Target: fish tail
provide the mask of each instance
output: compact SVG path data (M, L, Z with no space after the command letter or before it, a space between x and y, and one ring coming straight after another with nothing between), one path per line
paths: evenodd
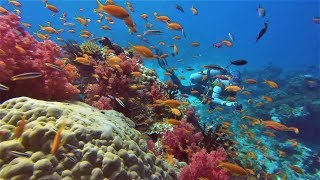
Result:
M98 0L95 1L98 3L98 6L95 10L98 12L103 11L103 4Z

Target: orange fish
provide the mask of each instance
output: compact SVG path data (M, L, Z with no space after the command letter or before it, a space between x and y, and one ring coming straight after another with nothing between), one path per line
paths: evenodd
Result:
M241 88L235 85L229 85L231 86L227 86L225 89L226 91L231 92L237 92L241 91Z
M167 158L168 162L172 165L174 164L174 155L168 154L167 153Z
M90 64L91 66L91 56L89 56L85 54L84 53L83 57L77 57L76 55L75 61L81 64L89 66Z
M19 122L17 128L15 129L14 136L15 138L19 138L22 134L26 124L27 124L27 122L25 118L26 117L22 117L22 118Z
M167 27L172 30L182 30L182 26L178 23L174 22L167 22Z
M0 56L5 56L6 54L6 52L4 50L0 49Z
M196 94L199 94L199 91L195 90L190 91L190 93L194 95Z
M298 143L296 139L289 139L288 141L292 143L292 145L291 143L292 147L297 147Z
M21 3L17 1L13 0L9 0L9 4L10 3L17 7L21 7Z
M196 47L200 46L200 43L198 42L193 42L192 41L191 46Z
M135 51L137 53L146 58L154 58L154 55L150 49L144 46L140 45L131 45L131 49Z
M7 14L9 11L4 8L0 6L0 14Z
M271 137L275 137L276 135L272 132L268 131L264 131L264 135L265 134Z
M31 24L27 23L20 23L24 26L30 28L31 26Z
M120 6L119 6L112 4L108 4L104 5L98 0L95 1L98 3L98 7L96 9L97 12L99 12L103 11L108 14L116 18L123 19L124 19L130 16L128 12L127 13L126 9Z
M265 127L273 129L279 131L292 131L296 133L297 135L299 132L298 128L292 127L288 127L280 123L273 121L262 121L262 122L265 126Z
M174 40L180 40L181 38L181 37L176 35L176 36L173 37Z
M78 22L84 26L88 27L86 26L88 26L88 20L82 17L78 16L75 17L75 18ZM69 32L70 32L70 31L69 30Z
M216 167L222 167L227 170L233 174L243 176L248 174L246 170L240 166L239 165L227 162L220 162L218 166Z
M192 12L194 15L198 15L198 11L192 4L192 7L190 8Z
M228 96L230 97L227 97L228 102L229 101L234 101L232 102L236 101L236 98L234 97Z
M28 52L20 46L16 45L15 48L18 52L18 53L22 54L26 54Z
M267 96L262 96L263 99L268 102L272 102L273 100L271 97Z
M179 125L182 123L178 120L174 119L168 119L164 122L174 125Z
M54 138L53 145L52 143L51 152L49 152L53 155L54 155L60 146L61 138L61 133L63 130L65 126L65 124L62 124L61 126L56 133L55 137Z
M135 71L136 72L132 72L131 75L135 77L139 77L143 74L141 72Z
M111 28L109 27L110 26L104 25L100 27L100 29L109 30L111 30Z
M169 22L170 20L171 19L167 16L162 16L164 15L158 16L158 14L159 13L155 12L153 14L157 20L164 22Z
M181 104L181 102L173 99L171 99L167 100L161 101L163 100L156 100L161 104L159 105L164 105L168 106L172 108L176 108L180 106Z
M164 72L164 74L168 76L172 76L173 75L169 72Z
M257 80L253 79L246 79L245 82L251 84L256 84L257 82Z
M280 88L279 87L277 83L273 81L269 80L265 80L265 82L263 83L265 83L270 87L276 89Z
M143 19L147 19L148 17L148 15L146 14L142 14L139 16Z
M289 165L290 168L294 171L300 174L304 174L303 170L300 168L296 166Z
M170 55L166 54L163 54L158 58L162 59L166 58Z
M110 24L114 24L115 23L113 19L109 16L106 16L105 18Z
M50 26L41 26L40 24L40 29L44 31L47 31L48 33L55 34L57 33L57 30L54 28Z
M134 91L138 89L138 86L135 84L131 85L130 84L129 88Z
M45 7L55 13L57 13L59 11L58 8L53 5L47 3L46 2Z
M179 109L175 108L171 108L172 115L173 114L177 116L181 116L181 111Z
M250 93L252 92L247 91L243 91L242 94L247 95L247 96L252 94Z
M178 46L177 48L176 44L174 44L173 49L174 54L178 55Z
M222 40L221 43L222 43L228 47L232 47L232 42L228 40Z

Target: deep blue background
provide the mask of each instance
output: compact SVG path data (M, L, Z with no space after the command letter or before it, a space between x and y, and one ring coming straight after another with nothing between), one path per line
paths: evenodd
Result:
M248 68L253 68L265 65L270 62L283 67L299 67L306 64L311 65L318 65L320 57L319 52L319 38L320 24L316 24L312 22L312 17L319 16L319 2L315 0L282 2L270 1L262 1L258 2L250 1L154 1L130 1L133 5L136 11L131 13L133 20L137 25L139 34L143 34L145 21L139 17L143 12L149 15L148 21L154 24L154 29L160 29L164 31L163 36L148 36L149 43L144 45L154 45L159 47L158 42L163 40L168 46L176 42L179 48L179 55L174 58L169 58L168 61L173 66L180 65L175 61L179 59L184 59L183 65L187 67L190 65L199 66L205 63L216 63L222 65L226 65L231 60L242 58L249 60ZM32 28L28 31L33 32L39 31L39 25L45 25L49 21L54 28L58 29L63 28L66 30L70 29L63 26L59 18L63 12L67 12L67 21L76 23L75 28L78 33L72 34L66 32L54 37L61 37L65 39L75 39L83 42L83 39L79 37L81 29L89 29L96 37L105 36L109 37L122 46L128 46L128 42L135 44L144 44L135 34L131 35L128 33L128 29L121 20L115 18L116 24L111 26L105 20L100 24L97 23L98 15L92 11L98 4L94 1L49 1L49 3L56 5L60 11L54 17L48 9L44 8L44 3L39 0L33 1L25 1L21 0L22 22L32 23ZM172 36L182 34L167 29L165 24L154 19L153 12L158 12L159 15L168 15L172 20L181 23L188 37L179 41L173 41ZM234 34L236 40L232 48L225 47L218 49L212 47L212 43L228 38L228 32ZM255 43L255 38L262 27L265 20L269 20L269 27L267 32L258 43ZM77 15L88 18L92 20L87 28L80 25L74 18ZM267 14L265 18L258 17L256 9L260 3L266 10ZM13 11L13 5L9 4L5 1L1 1L1 6ZM190 8L193 4L199 11L198 17L192 14ZM113 31L99 30L100 25L109 25ZM185 13L182 13L174 8L177 3L184 8ZM196 48L189 45L193 41L201 42L201 46ZM168 54L172 52L172 48L164 47L160 47L164 52ZM202 55L199 59L190 58L194 55L199 53ZM114 1L119 5L125 6L124 1ZM82 12L78 11L81 7L85 10Z

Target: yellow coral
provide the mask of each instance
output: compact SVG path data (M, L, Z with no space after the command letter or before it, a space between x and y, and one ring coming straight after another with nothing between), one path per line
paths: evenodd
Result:
M87 41L83 43L80 46L80 47L83 52L83 54L86 54L92 56L95 54L101 53L101 49L102 51L101 47L97 44L93 42Z

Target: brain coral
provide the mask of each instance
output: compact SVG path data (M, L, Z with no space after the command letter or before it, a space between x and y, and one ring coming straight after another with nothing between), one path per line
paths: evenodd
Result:
M69 103L51 102L36 100L24 97L9 100L0 105L0 172L0 179L102 179L106 178L111 179L177 179L176 172L178 171L164 161L158 158L148 150L146 142L138 131L133 128L133 122L116 111L100 111L83 103ZM51 146L57 130L62 124L66 125L61 134L61 140L62 144L54 155L50 154ZM23 116L28 121L20 138L15 138L13 134L16 129L18 122ZM17 156L17 152L24 153Z

